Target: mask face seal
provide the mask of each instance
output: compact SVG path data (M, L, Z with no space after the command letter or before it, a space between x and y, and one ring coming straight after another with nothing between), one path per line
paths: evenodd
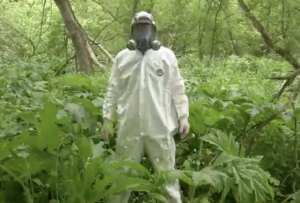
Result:
M150 47L151 49L151 42L154 34L153 30L153 26L149 24L143 23L140 23L133 25L132 30L133 39L136 41L137 49L141 51L144 54Z
M160 48L161 44L156 40L154 40L155 34L155 28L153 25L145 23L139 23L132 26L132 38L134 39L129 40L127 44L127 48L130 50L134 50L136 49L140 50L143 55L148 49L152 49L157 50Z

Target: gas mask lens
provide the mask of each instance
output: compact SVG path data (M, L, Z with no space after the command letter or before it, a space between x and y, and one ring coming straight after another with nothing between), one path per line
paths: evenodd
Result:
M131 27L131 37L132 37L127 43L127 48L130 50L139 50L143 55L149 49L158 50L161 46L160 42L156 41L158 40L154 40L155 38L155 34L156 30L155 23L148 17L139 17L138 19L134 18Z
M150 38L152 33L152 28L150 24L137 24L133 26L133 36L137 42L138 41L139 41L146 38Z

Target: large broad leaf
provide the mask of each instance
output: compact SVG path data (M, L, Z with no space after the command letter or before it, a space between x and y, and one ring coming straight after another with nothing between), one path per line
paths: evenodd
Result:
M263 202L267 200L269 195L274 199L274 193L272 188L269 184L270 174L260 168L259 163L262 157L256 157L254 158L242 158L234 159L231 165L228 165L227 170L233 177L238 188L235 190L236 186L232 184L232 188L236 193L236 195L239 201L245 202L249 201L249 198L254 196L254 202Z
M90 202L95 202L101 200L101 199L120 192L128 190L137 191L151 191L155 189L155 188L149 181L139 178L128 177L128 176L121 174L117 174L113 175L108 175L103 178L105 179L100 180L98 179L94 185L92 191L91 190Z
M211 184L212 186L217 187L221 184L222 184L222 180L228 176L225 173L221 172L209 167L205 167L205 168L198 172L193 172L193 176L192 177L194 185L198 186L207 184Z
M144 167L140 164L136 162L128 161L117 161L119 162L115 162L111 163L108 165L103 166L102 171L105 173L114 173L116 169L126 169L123 171L128 172L135 172L139 174L137 175L143 176L150 177L150 172Z
M220 113L220 112L213 109L206 109L205 113L206 115L204 123L209 126L212 126L219 121L222 117L222 113Z
M10 145L10 142L6 140L0 139L0 161L2 160L11 154L10 151L11 149L9 145Z
M193 184L191 177L192 171L173 170L168 170L166 171L162 171L154 174L153 179L154 183L155 181L155 186L158 187L163 185L167 183L172 183L176 180L180 180L190 185L194 185Z
M251 158L242 158L239 153L239 145L237 144L232 136L227 136L222 132L218 130L213 130L214 133L211 133L202 137L202 139L216 146L223 151L215 160L212 165L214 167L222 167L222 171L227 172L227 175L231 178L223 178L222 181L224 181L224 185L230 186L235 193L239 201L246 202L253 198L255 202L261 202L266 200L269 194L273 199L274 193L271 186L269 185L269 181L270 175L266 172L261 169L259 165L262 158L262 156ZM203 175L206 173L201 173L196 177L201 181L200 184L203 183L208 182L217 188L220 188L218 184L217 179L211 179L215 176L209 176ZM222 195L222 201L229 191L229 187L226 188ZM232 177L236 183L232 185ZM221 180L218 182L221 183Z
M213 167L217 167L224 164L230 163L234 160L239 158L238 157L230 155L224 152L218 156L215 160L212 165Z
M221 150L226 153L235 156L239 156L239 152L240 148L239 144L236 141L235 143L234 137L230 135L228 136L221 131L216 129L213 129L212 132L200 138L216 146Z
M92 185L98 177L99 172L100 172L99 168L102 161L102 157L98 157L97 159L93 159L90 163L86 164L84 171L82 175L82 187L85 191L84 190L85 194L86 197L90 196L90 192L91 192Z
M90 140L92 147L92 153L93 151L92 155L93 153L92 157L93 159L97 158L102 155L105 151L106 149L103 147L105 143L103 142L99 142L98 144L94 144L92 140Z
M57 118L56 119L56 115L58 111L58 108L52 103L49 102L45 103L44 107L40 112L40 116L41 122L35 124L36 127L38 132L38 135L36 139L38 140L40 149L45 149L43 148L47 147L49 151L53 151L56 149L58 149L62 142L62 138L60 130L56 124L55 122Z
M91 157L92 159L93 154L92 145L90 139L83 135L77 135L74 139L74 143L79 152L80 157L82 161L85 164Z
M167 198L160 194L156 193L152 193L151 196L152 196L157 200L162 203L169 203L169 200L168 202Z
M75 119L77 123L84 123L85 121L85 111L84 106L78 104L72 103L67 103L65 106L66 110L67 110L72 114L74 119Z

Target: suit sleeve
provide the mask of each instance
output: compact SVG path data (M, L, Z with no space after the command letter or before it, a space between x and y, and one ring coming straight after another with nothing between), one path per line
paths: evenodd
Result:
M182 77L178 66L178 62L177 58L173 52L172 54L172 63L171 92L173 101L174 101L178 117L179 120L183 118L185 118L189 117L189 105L188 98L185 92L185 86L183 77Z
M119 80L118 61L116 57L114 60L114 61L109 79L106 96L105 95L103 106L102 108L103 118L107 120L112 121L114 120L114 114L116 113L117 107L117 102L119 90Z

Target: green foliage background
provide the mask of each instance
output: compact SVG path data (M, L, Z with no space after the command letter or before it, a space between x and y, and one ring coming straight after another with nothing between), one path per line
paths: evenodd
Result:
M102 121L101 108L111 65L109 60L95 45L93 48L99 61L105 65L107 71L89 76L77 72L72 57L74 52L71 41L67 39L63 22L54 1L16 0L2 0L0 6L0 96L0 146L0 202L19 203L24 202L33 203L88 203L105 202L108 195L127 189L134 190L131 201L136 203L166 201L160 190L164 182L180 178L184 202L195 203L273 203L287 202L296 203L300 201L300 184L298 122L300 109L298 104L288 106L281 110L288 99L289 93L285 93L277 103L271 102L272 96L281 86L281 82L270 80L271 75L290 72L292 68L286 61L275 54L269 49L248 19L244 17L236 1L232 0L217 1L213 0L167 0L163 1L145 0L139 2L138 10L151 9L158 26L158 36L164 45L173 49L179 59L181 71L186 80L187 91L190 101L190 115L191 131L186 140L177 140L177 171L165 172L154 174L148 161L144 159L142 165L124 161L118 161L114 154L114 139L109 146L100 141L100 130ZM87 33L103 46L113 55L125 47L132 13L132 1L121 0L73 0L70 2L79 21ZM245 1L252 12L264 26L276 44L289 50L296 58L299 54L299 34L300 2L293 0L272 0L261 1ZM136 176L116 169L126 166L138 171ZM271 117L271 121L262 126Z

